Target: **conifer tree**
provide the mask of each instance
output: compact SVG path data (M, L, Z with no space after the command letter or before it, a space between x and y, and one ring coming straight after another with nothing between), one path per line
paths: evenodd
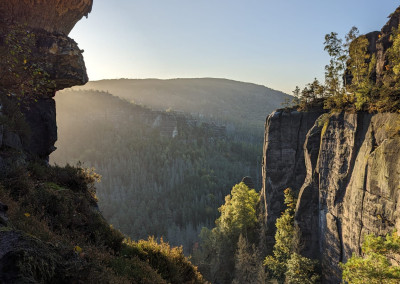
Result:
M353 255L346 263L341 265L343 272L343 280L349 283L373 283L371 284L386 283L391 284L400 283L400 264L395 255L400 254L400 238L396 231L384 238L371 235L366 236L362 246L362 256Z
M257 279L261 276L259 273L259 265L260 263L258 254L254 244L251 246L248 242L246 238L241 234L237 244L237 248L235 256L235 277L232 283L234 284L247 283L258 283L262 284L262 282L258 282L262 279Z

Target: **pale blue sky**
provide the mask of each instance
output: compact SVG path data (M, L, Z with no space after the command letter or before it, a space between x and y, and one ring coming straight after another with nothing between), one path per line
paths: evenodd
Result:
M94 0L93 10L88 19L82 19L70 34L85 51L84 55L90 79L95 80L110 78L186 78L209 77L224 78L255 83L290 93L298 85L302 87L316 77L322 80L324 75L324 67L329 59L323 49L324 34L335 31L344 36L352 26L357 26L362 34L379 29L387 22L387 16L400 5L400 1L390 0L245 0Z

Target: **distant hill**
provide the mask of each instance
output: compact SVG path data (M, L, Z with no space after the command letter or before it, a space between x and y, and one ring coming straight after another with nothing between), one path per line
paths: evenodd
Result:
M281 107L282 102L286 99L292 97L284 93L259 85L223 79L205 78L197 79L172 79L168 80L150 79L121 79L94 81L89 82L84 86L74 87L75 90L96 90L107 91L115 95L138 104L146 106L156 110L171 110L184 112L196 116L206 118L212 118L212 120L224 123L234 123L235 126L244 126L250 129L262 130L266 116L275 109Z

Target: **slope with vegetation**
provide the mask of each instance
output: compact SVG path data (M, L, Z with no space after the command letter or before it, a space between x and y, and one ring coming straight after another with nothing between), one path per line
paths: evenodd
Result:
M94 183L99 177L94 171L71 166L61 167L48 165L48 156L54 149L54 143L57 137L54 96L56 91L70 86L87 83L87 76L82 54L76 43L67 35L78 20L89 13L93 4L92 0L19 1L0 1L0 196L0 283L204 283L202 277L184 255L181 248L172 248L165 242L157 242L151 238L147 241L132 242L109 225L98 210L94 187Z
M2 173L0 185L0 201L8 205L8 213L3 203L0 209L0 283L7 283L174 283L204 283L201 276L193 265L184 257L182 248L172 248L161 240L160 244L153 239L136 242L124 239L123 235L108 224L97 209L97 201L95 196L94 183L99 177L93 171L71 166L61 167L50 167L40 162L31 162L27 164L13 167Z

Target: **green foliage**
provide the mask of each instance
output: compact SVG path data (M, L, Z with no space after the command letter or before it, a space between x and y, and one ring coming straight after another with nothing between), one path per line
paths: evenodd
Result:
M237 249L235 255L235 277L232 283L235 284L245 283L264 284L266 281L266 275L256 248L254 244L250 245L247 240L243 235L240 235L237 245Z
M306 85L306 87L301 91L299 100L299 108L302 110L307 110L315 105L318 105L319 101L319 99L323 98L325 95L325 87L315 78L313 82ZM297 93L297 90L293 91Z
M221 215L216 221L217 227L224 233L238 235L239 232L247 235L249 230L254 227L257 221L256 208L259 198L259 194L254 189L250 189L242 182L236 185L232 189L231 194L225 197L225 204L218 209Z
M167 281L167 283L174 283L178 284L183 283L204 283L202 276L198 273L197 268L193 266L189 260L184 256L182 247L175 247L171 248L168 243L165 243L162 238L158 244L154 237L149 237L148 241L141 240L137 242L129 240L125 240L123 250L122 248L121 253L126 258L137 257L143 261L146 262L161 275L161 277Z
M240 235L246 238L246 242L253 244L257 242L257 227L256 209L259 203L259 195L254 189L250 189L242 182L233 187L230 195L226 197L225 204L220 207L221 216L216 221L216 227L211 230L203 228L200 236L201 240L200 247L193 252L193 257L194 261L199 267L205 278L212 282L231 283L233 279L233 272L235 269L235 253L237 253L237 247Z
M72 283L141 283L205 283L196 268L184 256L181 248L172 248L162 241L159 245L154 239L136 242L123 241L124 236L107 223L96 208L96 201L94 197L94 183L98 178L93 169L87 170L78 167L68 166L64 168L47 166L38 162L23 166L16 167L0 179L0 200L9 206L8 215L9 219L8 226L0 229L0 239L5 234L19 235L19 242L28 243L20 249L15 246L13 253L15 267L21 275L32 282L55 283L65 282Z
M329 95L334 97L339 96L343 96L343 88L341 79L345 68L347 57L343 44L342 39L338 38L338 34L333 32L329 34L325 35L324 50L328 52L329 56L331 57L329 65L325 65L325 74L326 88Z
M319 104L318 98L322 98L323 102L324 108L333 111L343 111L341 110L380 112L386 111L391 112L400 112L400 97L399 93L400 71L400 34L399 29L393 29L390 39L392 43L391 47L387 49L387 55L388 63L384 68L382 77L377 79L376 70L377 66L376 55L369 53L369 47L370 43L365 35L358 36L358 29L354 26L345 37L345 41L339 37L337 33L333 32L325 36L324 48L331 57L329 64L325 66L325 80L324 85L315 80L304 88L297 103L297 108L301 110L307 110Z
M388 234L385 238L371 235L366 235L362 247L362 256L353 255L345 264L341 264L343 271L343 280L352 283L399 283L400 279L400 267L398 262L395 257L395 256L400 254L400 238L395 230L392 234Z
M316 272L318 265L318 261L314 260L311 260L296 253L292 253L290 258L287 263L287 270L285 273L285 283L290 284L313 284L320 283L320 275Z
M319 276L316 272L316 262L301 256L294 252L295 248L296 234L294 224L294 217L297 198L296 199L297 194L293 192L289 187L284 192L284 203L286 204L287 208L276 221L276 225L275 244L273 250L273 254L266 257L263 263L271 279L275 279L279 283L318 283ZM311 277L306 281L314 281L312 282L301 282L301 279L305 279L309 276Z
M287 263L290 258L293 249L292 245L294 236L294 211L296 202L296 198L290 188L287 188L284 192L284 201L288 208L283 213L281 217L276 220L276 226L277 228L275 236L275 244L273 250L273 256L267 256L264 261L264 265L266 266L267 270L272 278L276 279L280 283L284 283L285 277L285 273L287 270Z

